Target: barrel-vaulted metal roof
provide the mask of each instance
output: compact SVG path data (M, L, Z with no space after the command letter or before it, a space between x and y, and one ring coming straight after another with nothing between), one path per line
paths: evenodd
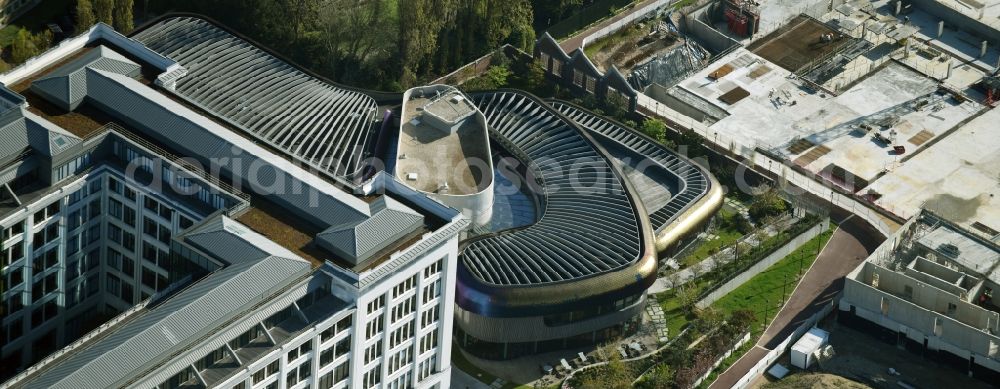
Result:
M374 146L372 139L377 105L372 98L360 92L339 88L310 75L248 42L203 19L192 17L174 17L165 19L136 33L133 37L155 51L178 62L187 69L188 74L177 82L175 93L180 97L306 163L336 176L349 176L357 170L360 162Z
M643 199L652 226L658 233L668 225L689 207L707 194L710 188L710 181L703 170L697 167L690 161L680 157L672 151L620 125L568 104L553 101L552 106L585 129L598 136L617 143L641 156L650 160L660 167L674 176L676 183L663 183L677 185L678 189L666 202Z
M542 179L543 210L540 219L534 224L523 228L509 230L472 240L462 251L462 261L471 274L483 282L494 285L523 286L573 280L620 269L635 262L641 257L643 249L641 225L635 205L630 199L618 175L603 154L569 121L557 114L550 106L526 95L514 92L497 92L477 95L472 98L486 117L494 138L535 166Z

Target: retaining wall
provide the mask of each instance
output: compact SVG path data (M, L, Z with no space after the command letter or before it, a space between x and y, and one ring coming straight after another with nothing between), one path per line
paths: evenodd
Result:
M783 259L797 249L825 231L829 228L829 219L826 219L796 237L742 273L727 282L696 303L696 306L700 309L704 309L716 301L734 290L779 261Z

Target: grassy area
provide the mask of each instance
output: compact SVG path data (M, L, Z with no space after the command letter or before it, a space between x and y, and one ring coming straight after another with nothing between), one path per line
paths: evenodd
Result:
M801 276L815 260L818 252L832 236L834 226L800 247L784 258L714 303L712 307L728 312L744 309L753 310L758 319L773 316L785 299L790 295Z
M761 273L752 278L744 284L711 305L712 307L728 314L737 310L750 310L754 312L756 318L763 321L771 318L779 311L780 306L791 293L804 273L817 257L818 253L830 238L836 226L831 227ZM761 330L752 334L749 341L720 364L699 387L706 388L723 372L753 347L764 330L762 325ZM762 307L774 306L773 310L769 307L765 311Z
M796 250L772 266L712 305L712 307L720 310L727 314L740 309L749 309L754 311L758 319L764 318L764 301L773 302L775 307L782 302L782 283L789 282L784 288L786 295L791 293L800 275L798 273L800 264L804 270L808 268L815 259L817 247L822 247L832 234L832 230L828 230ZM685 284L682 288L667 291L657 297L664 312L669 334L677 334L695 317L683 307L682 293L692 296L699 296L726 278L718 279L711 273ZM776 250L779 242L789 238L783 233L768 240L774 241L773 245ZM773 315L776 310L769 305L768 310L769 315ZM724 268L716 271L729 271Z
M635 39L642 34L644 30L640 28L636 25L632 25L621 29L613 34L606 36L588 44L584 49L585 54L590 58L594 59L595 54L607 48L619 45L621 42Z
M727 247L733 244L744 235L731 226L717 228L713 233L718 236L718 238L701 243L697 248L690 253L679 259L680 263L685 267L693 265ZM717 214L717 221L727 217L733 216L734 212L722 207Z
M6 46L10 45L14 37L19 29L24 28L34 33L40 32L45 28L45 24L56 22L61 15L68 14L70 9L75 6L77 0L45 0L11 22L6 26L0 30L0 46Z

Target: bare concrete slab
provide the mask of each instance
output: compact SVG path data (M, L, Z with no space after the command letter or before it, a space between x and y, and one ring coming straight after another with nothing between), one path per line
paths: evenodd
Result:
M1000 155L1000 135L997 131L1000 120L1000 110L994 109L982 115L901 165L890 173L874 182L869 188L883 196L875 203L896 214L907 218L916 214L923 205L968 228L977 221L995 230L1000 230Z

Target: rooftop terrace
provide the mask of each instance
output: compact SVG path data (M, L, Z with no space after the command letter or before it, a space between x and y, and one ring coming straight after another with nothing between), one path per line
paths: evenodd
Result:
M488 188L493 178L491 174L489 140L485 123L476 109L458 90L451 87L443 87L444 93L437 93L425 88L413 89L408 95L409 99L404 101L401 121L401 129L395 169L398 177L414 188L423 192L456 195L463 195L477 193Z

